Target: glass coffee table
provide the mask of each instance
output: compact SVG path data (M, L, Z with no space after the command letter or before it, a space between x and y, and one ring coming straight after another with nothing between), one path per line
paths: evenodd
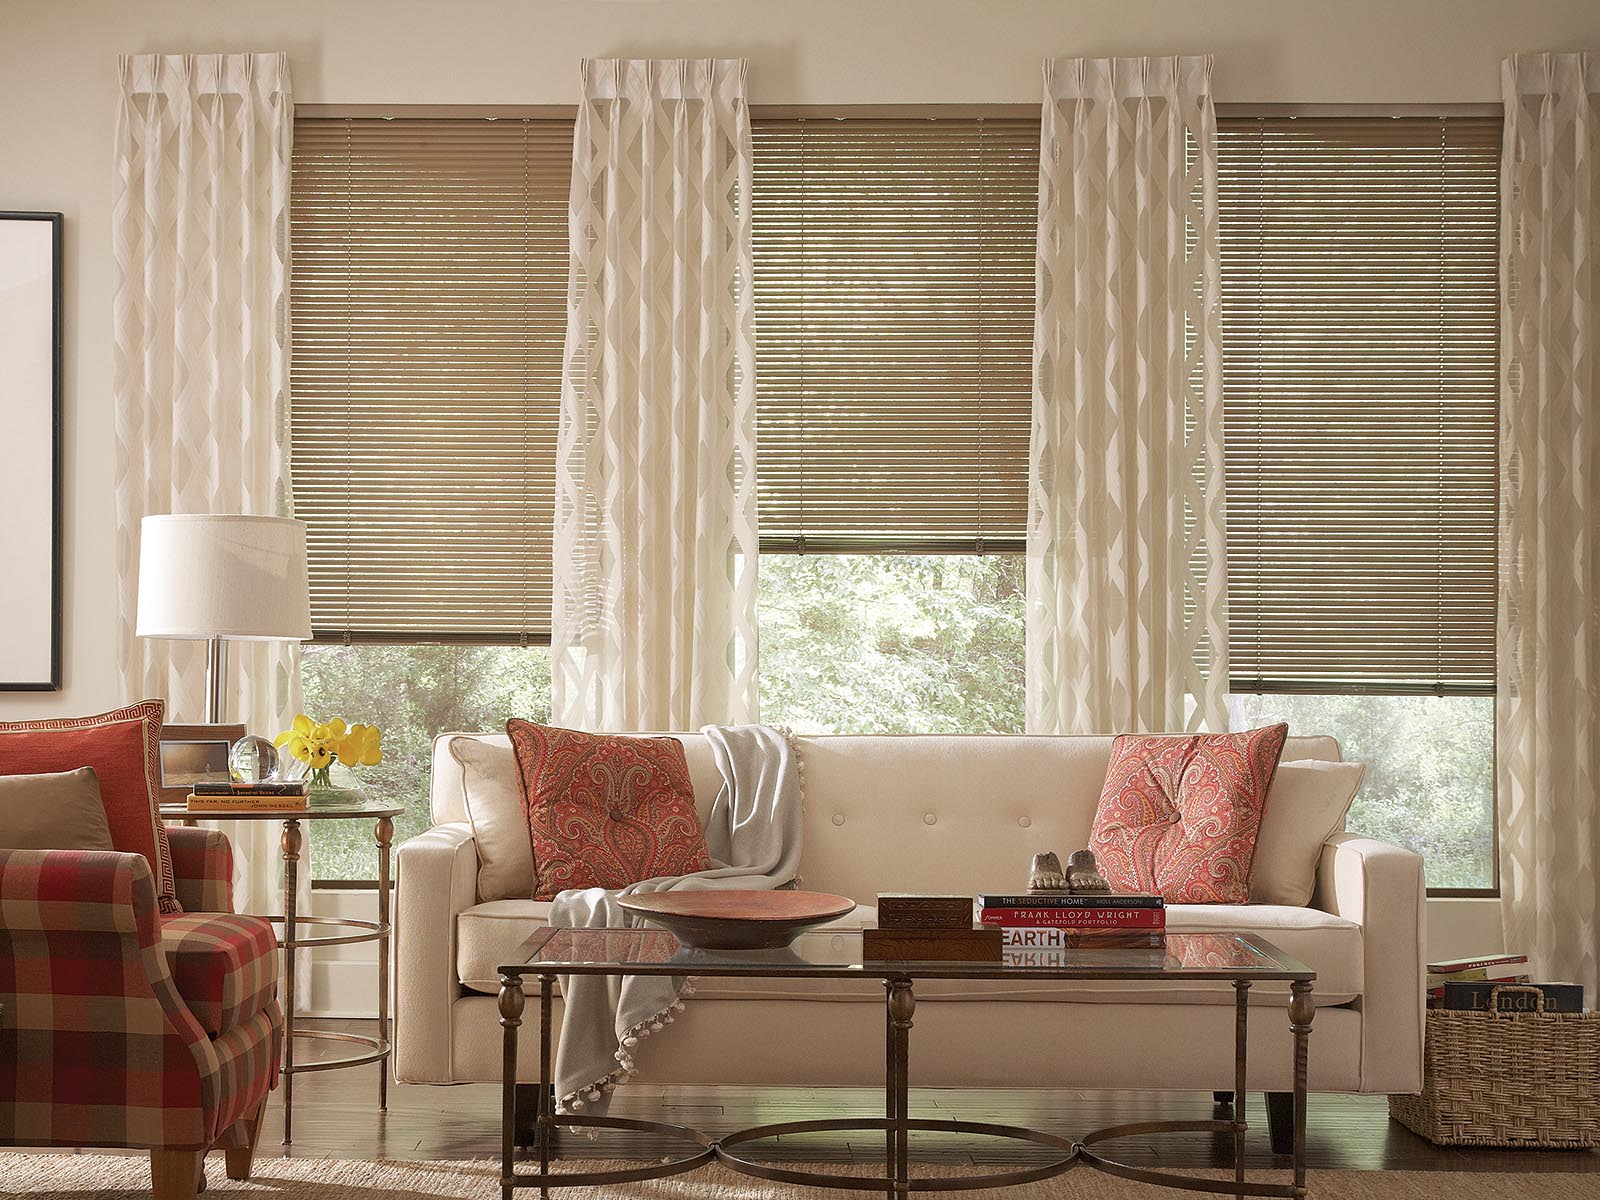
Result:
M717 1161L745 1175L805 1185L882 1192L893 1199L918 1191L952 1191L1006 1186L1051 1178L1081 1163L1129 1179L1186 1190L1238 1196L1305 1197L1304 1155L1308 1041L1314 1012L1312 970L1255 935L1219 933L1169 934L1162 949L1015 950L1002 962L876 961L863 958L861 933L827 930L801 934L788 949L759 951L716 951L685 948L671 933L642 926L630 929L540 928L500 968L499 1010L503 1029L502 1199L510 1200L517 1188L589 1187L664 1177ZM1233 1120L1155 1121L1113 1125L1073 1139L1013 1125L911 1117L908 1105L909 1061L918 980L1008 980L1225 981L1235 988L1235 1096L1245 1095L1249 988L1256 982L1287 981L1292 989L1287 1013L1294 1040L1294 1135L1292 1184L1247 1179L1244 1166L1244 1104L1236 1101ZM877 979L885 988L885 1116L795 1121L752 1127L714 1139L687 1126L628 1118L555 1112L553 1090L552 1004L558 977L569 975ZM909 1134L925 1131L989 1136L1034 1144L1055 1152L1048 1160L1007 1171L951 1178L915 1178L909 1175ZM742 1156L748 1143L781 1136L841 1130L881 1131L886 1141L882 1176L851 1175L771 1165ZM633 1168L580 1172L551 1170L557 1125L629 1130L683 1139L683 1155ZM1169 1132L1231 1133L1233 1145L1233 1179L1204 1178L1120 1163L1101 1148L1117 1138ZM532 1136L538 1170L519 1169L516 1112L518 1035L528 984L536 985L540 1009L540 1075Z

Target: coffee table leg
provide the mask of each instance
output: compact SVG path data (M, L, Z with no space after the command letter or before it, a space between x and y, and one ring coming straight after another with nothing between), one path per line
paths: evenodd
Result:
M895 1032L890 1004L893 994L892 981L885 980L884 1038L885 1052L884 1089L884 1107L886 1119L892 1123L899 1116L897 1108ZM885 1176L888 1197L893 1197L893 1182L895 1174L895 1159L896 1139L894 1127L890 1125L885 1127Z
M502 1200L512 1200L514 1186L515 1160L515 1104L517 1073L517 1040L525 1001L520 976L501 975L498 1002L500 1020L503 1030L502 1092L502 1153L501 1188Z
M541 1014L540 1021L540 1083L538 1097L537 1136L541 1183L541 1197L548 1199L548 1188L546 1181L549 1171L555 1123L553 1077L552 1034L553 976L541 975L540 980Z
M1293 1175L1294 1193L1296 1197L1304 1197L1307 1193L1305 1159L1308 1059L1308 1041L1315 1010L1311 984L1307 982L1292 982L1289 1015L1294 1041L1294 1124Z
M1233 1123L1235 1183L1239 1186L1236 1195L1242 1198L1245 1194L1243 1187L1245 1180L1246 1087L1249 980L1235 980L1234 985L1236 994L1235 1071Z
M893 1063L891 1070L893 1096L891 1117L894 1147L892 1168L888 1193L889 1197L902 1198L909 1194L909 1107L908 1103L909 1057L909 1034L912 1027L915 1002L911 981L907 979L897 979L889 982L888 1012L892 1034L891 1042Z

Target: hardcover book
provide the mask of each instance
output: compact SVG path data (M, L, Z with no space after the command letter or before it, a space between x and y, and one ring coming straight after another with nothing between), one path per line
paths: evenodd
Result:
M1083 894L1033 893L981 893L976 897L981 908L1069 908L1088 909L1111 908L1163 908L1165 899L1158 895L1130 893L1126 894L1110 893Z
M1501 984L1488 981L1451 982L1444 985L1444 1010L1489 1012L1491 992ZM1584 987L1572 983L1534 984L1544 995L1544 1012L1549 1013L1582 1013ZM1502 991L1498 999L1498 1010L1502 1012L1533 1013L1537 1011L1538 997L1531 991Z
M1452 975L1473 969L1522 964L1528 961L1526 954L1505 953L1501 954L1451 960L1427 964L1426 969L1429 974Z
M192 787L193 794L199 796L291 796L307 795L308 790L307 780L247 782L240 781L222 782L198 781Z
M1016 928L1039 927L1054 927L1088 929L1126 929L1165 930L1165 909L1154 908L1076 909L1050 908L985 908L980 911L979 917L982 924Z
M191 812L234 812L251 809L297 811L309 809L309 796L304 792L297 794L223 794L209 795L191 794L186 800L186 811Z
M1159 947L1165 944L1164 933L1158 930L1098 930L1055 928L1002 928L1003 944L1010 962L1010 952L1033 950L1045 951L1086 947L1113 948L1124 947Z
M971 928L973 921L973 901L971 895L942 895L899 893L879 893L877 897L878 924L880 928L908 928L959 929Z

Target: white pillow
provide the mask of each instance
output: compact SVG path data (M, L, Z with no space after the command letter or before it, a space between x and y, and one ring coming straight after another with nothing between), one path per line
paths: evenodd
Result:
M1314 893L1317 866L1324 843L1331 835L1342 830L1349 807L1366 771L1363 763L1299 760L1279 763L1265 802L1258 834L1249 887L1249 900L1254 903L1306 906Z
M479 861L478 900L530 899L534 893L535 869L529 825L523 806L515 754L509 744L496 744L465 736L451 739L448 750L462 768L464 803L473 830Z

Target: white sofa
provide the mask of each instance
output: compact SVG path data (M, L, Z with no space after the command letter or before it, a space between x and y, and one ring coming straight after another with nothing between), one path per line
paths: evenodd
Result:
M916 736L799 738L806 792L802 886L849 895L863 905L853 920L870 924L878 891L977 891L1019 887L1034 852L1084 847L1109 756L1110 737ZM910 1052L912 1085L1221 1090L1233 1087L1233 999L1231 986L929 982L920 986ZM1421 859L1412 852L1354 833L1337 833L1325 842L1312 905L1168 906L1170 930L1254 930L1316 969L1318 1010L1310 1042L1310 1090L1373 1094L1421 1090L1424 890ZM496 970L545 918L547 903L480 895L478 852L450 739L461 736L506 746L501 734L445 734L435 744L431 802L435 827L401 845L398 858L395 1073L408 1084L498 1081L501 1063ZM639 1080L691 1084L879 1086L883 1067L882 985L707 979L670 1032L640 1047ZM1286 1015L1287 985L1253 987L1248 1072L1251 1089L1282 1092L1292 1088L1292 1040ZM703 816L721 783L702 737L681 734ZM1290 738L1283 759L1338 759L1332 738ZM524 1022L520 1067L524 1080L537 1079L536 1021Z

